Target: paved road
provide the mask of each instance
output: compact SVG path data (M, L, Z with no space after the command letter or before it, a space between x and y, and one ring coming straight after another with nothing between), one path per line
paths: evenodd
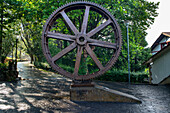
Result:
M6 82L0 82L0 113L59 113L63 112L84 113L170 113L170 86L168 85L161 86L147 85L129 85L126 83L100 82L98 81L95 82L98 84L114 89L131 94L135 95L137 97L142 100L142 104L119 103L109 102L74 102L69 100L69 85L71 84L71 80L62 77L62 76L49 72L44 72L36 69L31 66L26 62L18 63L18 68L20 76L27 80L22 80L18 82L11 82L13 83Z

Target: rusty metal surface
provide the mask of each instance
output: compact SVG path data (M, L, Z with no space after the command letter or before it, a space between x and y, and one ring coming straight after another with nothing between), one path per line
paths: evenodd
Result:
M55 70L61 74L69 78L76 80L87 80L92 79L102 74L103 74L113 66L117 59L120 53L121 49L122 42L121 35L121 31L115 19L107 10L100 6L94 3L88 2L80 1L78 2L73 2L65 5L57 9L49 18L44 26L42 38L42 44L43 52L48 62L52 67ZM80 75L79 76L78 72L80 65L81 55L83 50L85 50L95 63L99 69L100 70L92 74ZM74 72L72 73L66 71L62 68L55 64L56 61L61 58L69 52L73 50L73 49L77 48L76 60L75 63ZM50 28L59 14L60 15L64 18L65 23L67 24L74 34L75 35L64 34L60 33L56 33L50 32ZM87 32L87 28L88 22L89 12L94 9L95 9L95 11L100 13L106 17L107 17L107 20L89 32ZM112 49L115 51L111 58L109 62L104 66L102 64L98 59L91 46L95 46ZM69 41L73 43L52 57L49 50L48 45L48 38L56 39L60 40ZM82 26L81 25L81 29L80 33L79 31L75 26L66 13L66 9L68 11L67 12L80 7L85 9ZM90 38L108 26L109 25L113 26L115 37L115 43L108 42Z

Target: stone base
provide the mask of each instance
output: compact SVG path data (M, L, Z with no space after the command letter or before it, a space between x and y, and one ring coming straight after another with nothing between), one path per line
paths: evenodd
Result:
M137 103L141 103L141 101L137 98L131 95L124 93L111 89L107 88L108 87L99 86L96 86L92 87L71 87L70 92L70 99L73 101L95 101L116 102L120 102Z

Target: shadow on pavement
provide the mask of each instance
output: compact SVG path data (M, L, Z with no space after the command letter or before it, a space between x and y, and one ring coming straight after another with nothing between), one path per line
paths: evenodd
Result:
M120 83L106 82L96 81L97 84L107 87L133 95L137 97L142 100L142 104L119 103L109 102L76 102L70 101L69 96L69 91L71 80L65 78L60 75L54 73L41 71L28 65L28 63L24 62L18 64L19 74L21 77L27 79L16 82L0 82L0 113L58 113L62 112L83 113L150 113L148 112L155 113L170 113L170 85L162 86L140 85L129 85L125 83Z

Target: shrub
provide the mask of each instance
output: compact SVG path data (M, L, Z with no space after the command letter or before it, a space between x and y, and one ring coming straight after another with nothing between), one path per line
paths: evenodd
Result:
M95 79L98 80L106 81L121 82L128 82L128 71L115 69L112 69L106 72L106 73L102 75ZM148 78L148 73L144 72L131 72L130 76L131 78L131 83L142 83L146 82L143 80L146 78ZM35 61L34 65L39 68L41 68L47 70L54 71L49 65L48 63L36 62ZM72 73L74 72L74 68L69 66L63 65L59 65L59 67L60 67L67 71Z
M1 62L4 63L4 62L6 58L7 57L2 55L1 58Z
M74 73L72 72L74 72L74 68L70 67L71 66L60 65L59 66L68 72Z
M128 82L128 71L113 69L106 72L106 73L95 79L100 80L106 81L121 82ZM131 79L131 83L142 83L146 82L143 80L146 78L148 78L148 74L144 72L131 72L130 75Z
M50 65L48 63L44 62L34 62L34 65L38 68L46 69L47 70L51 69Z
M6 70L7 70L8 65L6 64L8 63L0 63L0 69L1 71Z
M50 66L49 64L45 62L46 63L40 62L34 62L34 64L37 68L46 69L44 70L54 71ZM74 73L74 68L73 68L69 66L63 65L59 65L59 67L60 67L67 71L72 73L73 71Z
M8 62L10 63L6 62L8 63L0 63L0 81L12 81L16 80L16 79L18 76L18 72L16 70L12 70L12 67L11 67L13 63L14 62Z

